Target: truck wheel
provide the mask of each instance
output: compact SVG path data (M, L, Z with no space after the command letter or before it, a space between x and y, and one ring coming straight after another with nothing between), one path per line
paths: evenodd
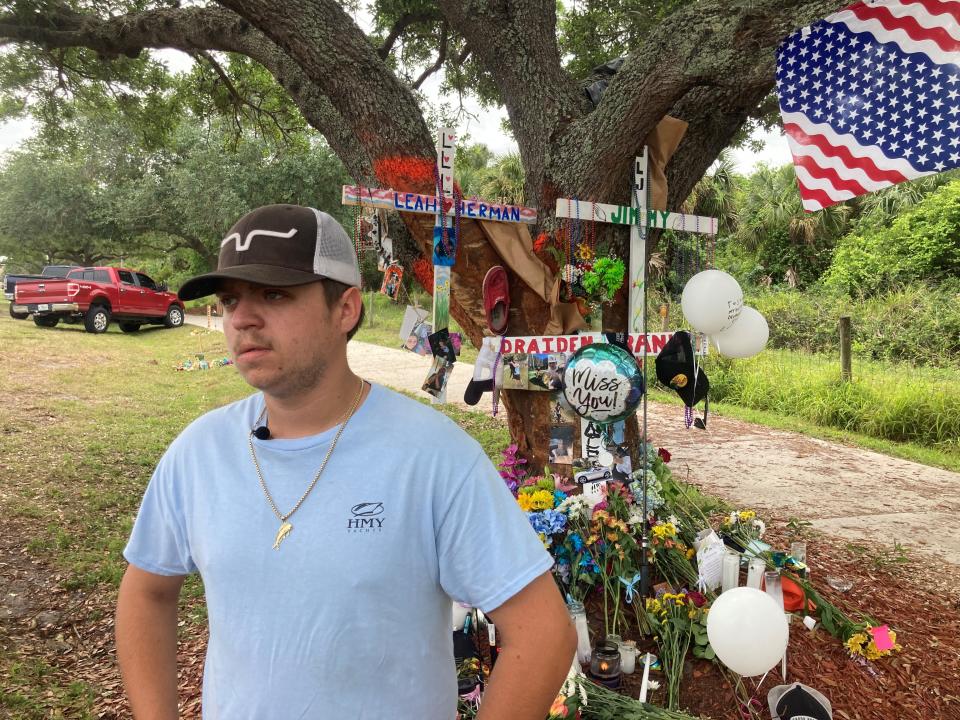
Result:
M140 323L132 322L120 322L119 325L120 330L125 333L135 333L140 329L141 325Z
M182 326L184 323L184 318L183 309L177 305L171 305L168 309L164 323L167 328L174 328Z
M59 323L59 316L37 316L35 315L33 319L35 323L38 327L45 327L49 328L54 327Z
M104 333L108 329L111 318L111 314L108 308L97 304L89 309L84 318L84 325L87 332L94 333Z
M14 312L13 307L13 303L10 303L8 307L9 311L9 315L14 319L20 320L25 319L29 317L29 313Z

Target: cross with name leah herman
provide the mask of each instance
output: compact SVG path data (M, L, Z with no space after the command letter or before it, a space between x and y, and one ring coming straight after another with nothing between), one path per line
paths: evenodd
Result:
M433 292L433 332L449 327L449 309L451 282L451 268L455 262L459 228L453 226L457 218L533 224L537 222L537 209L521 206L455 197L453 190L453 170L456 136L452 128L442 128L439 133L437 147L437 194L431 195L387 189L370 188L347 185L342 186L342 204L434 215L436 219L433 248L434 283ZM441 403L445 402L445 389L433 401Z

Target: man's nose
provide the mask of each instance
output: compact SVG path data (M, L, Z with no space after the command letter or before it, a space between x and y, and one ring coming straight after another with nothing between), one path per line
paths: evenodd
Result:
M242 298L237 301L231 312L229 320L234 329L241 329L258 326L262 324L262 317L257 303L252 298Z

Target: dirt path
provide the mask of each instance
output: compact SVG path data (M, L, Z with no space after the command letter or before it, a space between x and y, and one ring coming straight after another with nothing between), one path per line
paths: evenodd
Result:
M909 549L927 552L960 567L960 534L953 527L953 520L960 515L960 474L864 450L711 414L707 430L685 429L680 407L650 402L648 410L649 433L658 446L666 447L672 454L672 470L741 508L753 508L783 519L794 517L812 522L816 528L851 541L870 540L893 549L894 539ZM361 376L397 389L418 391L427 374L430 360L404 351L353 341L347 346L351 366ZM473 411L490 412L489 394L475 408L463 404L463 393L472 373L472 366L458 363L450 379L447 393L449 402ZM205 327L207 318L188 318Z

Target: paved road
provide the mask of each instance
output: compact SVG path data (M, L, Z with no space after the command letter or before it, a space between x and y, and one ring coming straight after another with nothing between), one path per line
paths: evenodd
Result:
M911 548L926 551L960 567L960 534L954 529L960 513L960 475L861 449L711 414L706 431L685 428L680 407L649 402L648 423L651 438L673 454L672 470L742 508L753 508L786 518L796 516L831 534L853 540L871 539L892 548L894 539ZM401 350L352 341L348 345L348 357L353 370L365 378L399 389L418 392L428 372L430 359ZM448 384L448 402L483 413L490 411L489 394L474 408L463 404L463 392L472 374L472 367L458 362ZM207 327L206 317L186 316L189 323ZM219 329L219 318L213 318L215 329Z

